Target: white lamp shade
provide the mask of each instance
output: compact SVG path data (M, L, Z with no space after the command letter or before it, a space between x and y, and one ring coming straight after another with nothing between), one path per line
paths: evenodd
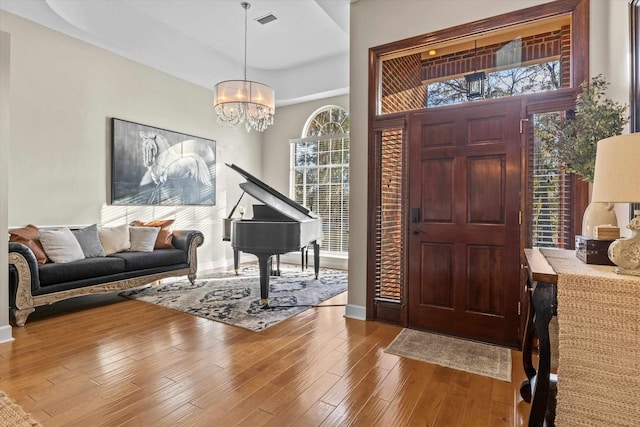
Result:
M272 88L259 82L244 80L229 80L218 83L214 89L214 105L218 118L218 122L225 126L234 127L244 122L247 131L253 128L258 131L263 131L272 124L275 110L275 93Z
M640 132L607 138L599 141L597 147L592 197L592 202L629 203L640 202Z
M275 94L272 88L264 84L258 82L245 80L229 80L218 83L214 89L214 105L230 103L251 103L260 105L273 111L275 108Z

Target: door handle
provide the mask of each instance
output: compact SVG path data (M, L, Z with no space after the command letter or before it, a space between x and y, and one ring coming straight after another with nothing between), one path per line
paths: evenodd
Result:
M420 215L420 208L413 208L412 207L410 217L411 215L411 222L414 223L419 223L421 222Z
M412 232L413 235L418 235L423 232L418 228L415 228Z

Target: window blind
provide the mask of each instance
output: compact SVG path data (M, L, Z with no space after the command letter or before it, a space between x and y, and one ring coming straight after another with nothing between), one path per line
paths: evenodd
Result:
M321 218L324 236L322 243L323 251L344 256L348 255L349 211L349 138L347 133L337 135L328 135L292 140L292 198L297 202L309 208Z

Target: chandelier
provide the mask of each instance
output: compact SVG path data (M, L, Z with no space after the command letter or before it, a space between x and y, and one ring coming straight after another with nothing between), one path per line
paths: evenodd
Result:
M273 89L267 85L246 79L247 35L247 10L252 6L247 2L241 2L241 6L245 11L244 44L244 79L223 81L214 86L214 107L218 117L218 122L224 126L236 127L244 123L248 132L252 129L261 132L274 123L275 94Z

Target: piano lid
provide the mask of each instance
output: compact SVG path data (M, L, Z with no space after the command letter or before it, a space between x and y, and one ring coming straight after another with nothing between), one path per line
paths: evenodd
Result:
M241 168L233 164L224 163L229 167L237 172L248 181L239 185L242 189L261 202L273 208L289 218L299 221L304 221L315 217L310 210L301 205L279 192Z

